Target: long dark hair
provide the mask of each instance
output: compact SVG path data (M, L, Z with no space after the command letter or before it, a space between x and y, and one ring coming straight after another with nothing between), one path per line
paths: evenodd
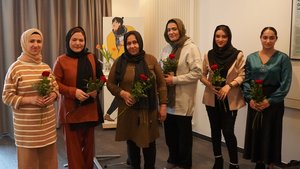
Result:
M123 25L124 20L123 22L124 17L115 17L112 19L112 23L115 22L120 23L120 25Z
M127 28L123 25L124 21L123 22L124 17L115 17L112 19L112 23L116 22L119 23L120 23L120 25L116 31L113 30L114 34L117 35L122 35L126 33L127 32Z

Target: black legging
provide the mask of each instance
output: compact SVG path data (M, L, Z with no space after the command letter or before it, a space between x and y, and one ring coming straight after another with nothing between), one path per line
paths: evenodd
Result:
M213 150L215 157L220 156L222 155L221 148L221 131L222 131L226 144L229 153L230 161L230 162L236 164L238 163L237 146L237 140L234 131L234 127L236 119L237 114L237 110L230 111L229 108L227 99L224 100L224 102L216 99L215 97L216 101L215 107L207 106L206 107L210 123L211 131L211 137L213 146ZM225 106L226 108L223 107Z
M141 161L141 156L140 154L141 148L136 145L133 141L129 140L127 140L128 150L129 158L130 156L130 161L131 169L141 169L141 165L140 167ZM143 155L144 159L144 169L155 169L156 150L156 145L155 141L149 144L149 147L145 148L142 148Z

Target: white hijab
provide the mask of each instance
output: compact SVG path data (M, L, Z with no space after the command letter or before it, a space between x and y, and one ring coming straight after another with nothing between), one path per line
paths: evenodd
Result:
M39 54L35 55L30 54L28 50L27 51L27 46L29 42L30 36L35 32L36 32L41 36L42 44L43 42L43 36L40 30L39 30L35 28L31 28L33 29L29 29L22 33L24 34L21 35L20 44L21 42L22 52L20 56L19 56L18 60L24 61L25 62L36 63L38 64L42 62L42 58L41 51Z

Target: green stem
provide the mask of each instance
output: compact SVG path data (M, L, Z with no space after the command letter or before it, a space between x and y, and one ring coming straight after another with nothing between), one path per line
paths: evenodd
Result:
M224 101L225 100L222 100L223 104L223 106L226 113L227 111L226 105Z
M262 126L263 115L262 112L256 111L255 114L252 125L252 129L255 129L255 127L258 128Z
M118 116L113 119L115 120L119 117L123 115L123 114L131 107L127 106L119 113L118 112Z

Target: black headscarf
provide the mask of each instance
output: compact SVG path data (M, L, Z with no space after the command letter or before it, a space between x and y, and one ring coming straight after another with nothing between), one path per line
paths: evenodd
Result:
M82 27L75 27L71 29L70 29L66 36L66 50L67 48L66 54L67 56L78 59L77 69L76 86L78 88L84 91L85 93L87 90L87 81L88 79L93 77L93 71L92 66L87 56L89 53L87 48L85 47L86 45L84 45L84 48L79 52L74 52L70 47L69 43L71 39L71 38L75 33L80 32L84 37L85 44L86 44L86 37L85 32ZM82 104L86 104L92 102L92 100L94 99L90 98L81 103ZM81 102L78 100L75 102L79 104Z
M141 36L139 32L135 31L129 31L124 35L124 39L125 51L118 59L116 64L116 81L118 85L122 80L123 80L126 68L128 63L134 63L135 65L135 77L134 81L138 81L140 77L139 76L140 74L144 74L148 77L149 77L153 76L149 69L147 64L144 59L145 53L143 49L143 41ZM133 106L134 109L146 109L151 111L155 109L156 109L157 101L155 93L155 83L153 80L152 87L145 93L147 94L147 98L140 98L140 100L136 103ZM128 51L127 47L126 46L127 40L130 35L134 35L136 38L139 45L139 53L135 55L131 55Z
M172 18L174 19L171 19L167 22L164 33L165 40L172 46L172 50L171 53L174 54L176 59L179 60L182 48L184 47L184 43L190 38L187 36L186 35L186 31L185 27L183 23L180 19L176 18ZM172 41L169 39L168 32L168 24L170 23L175 23L177 26L180 35L178 40L176 41ZM175 105L176 90L176 86L172 85L174 86L167 86L168 102L168 106L170 107L174 107ZM176 72L174 72L175 74L176 76Z
M218 64L219 67L222 68L221 72L221 76L225 78L226 78L227 74L227 73L229 69L235 61L237 57L237 56L240 51L233 47L231 42L232 38L232 36L230 28L226 25L220 25L218 26L217 26L214 32L213 41L213 49L211 49L208 53L208 58L210 66L215 65L213 64ZM219 29L220 30L224 31L227 36L228 36L228 40L225 46L221 48L216 44L215 37L216 33Z
M69 57L78 58L79 58L88 54L88 49L86 47L86 36L85 32L83 28L78 26L78 27L71 28L68 32L66 36L66 53ZM72 36L76 33L78 32L82 33L83 37L84 35L84 40L85 42L83 50L79 52L75 52L70 48L69 43L71 39Z

